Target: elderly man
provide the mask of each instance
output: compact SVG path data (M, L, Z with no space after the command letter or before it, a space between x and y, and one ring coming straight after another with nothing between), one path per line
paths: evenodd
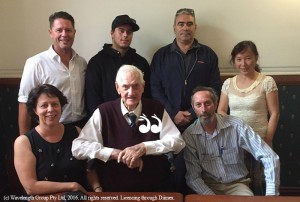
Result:
M259 135L255 133L251 127L245 124L241 119L231 116L222 116L215 113L218 97L212 88L206 87L199 87L193 90L191 100L192 106L198 118L194 123L187 128L183 135L183 137L187 145L184 150L184 157L187 169L186 180L189 187L198 194L204 194L211 195L215 194L230 195L253 195L248 185L250 181L247 177L248 171L244 163L244 150L250 152L256 160L261 161L264 167L264 171L266 182L266 195L279 195L279 172L280 168L278 155L261 139Z
M99 159L97 167L99 177L103 191L171 191L170 176L170 166L167 158L164 154L170 152L178 153L185 145L180 133L161 104L153 100L141 98L144 88L143 73L136 66L124 65L118 70L115 86L117 91L121 98L101 104L95 111L81 132L78 138L73 141L72 151L74 156L79 159ZM96 188L99 185L91 185ZM135 119L131 117L140 117Z

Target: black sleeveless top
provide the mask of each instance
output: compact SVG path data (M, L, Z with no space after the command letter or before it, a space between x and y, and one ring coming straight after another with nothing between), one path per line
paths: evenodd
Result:
M86 180L85 161L81 160L78 160L72 156L71 148L72 146L72 141L78 136L78 132L75 126L68 126L64 125L64 133L62 139L56 143L52 143L48 142L42 138L38 132L34 129L27 132L26 135L31 143L32 151L36 158L36 171L38 181L43 181L70 182L77 182L86 188Z

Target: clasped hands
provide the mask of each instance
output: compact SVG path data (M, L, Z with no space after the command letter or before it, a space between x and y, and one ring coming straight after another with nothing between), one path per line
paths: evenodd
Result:
M193 118L190 112L188 111L180 111L175 115L174 120L175 124L179 126L184 126L190 123Z
M122 163L121 162L125 164L130 168L139 168L139 172L141 172L143 167L143 161L141 157L146 154L146 148L144 144L145 143L141 143L130 147L128 147L118 153L117 162L120 163Z

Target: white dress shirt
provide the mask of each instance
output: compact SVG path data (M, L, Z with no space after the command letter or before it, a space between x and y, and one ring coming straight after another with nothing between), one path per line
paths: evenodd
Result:
M85 59L81 57L73 50L71 59L68 68L62 63L59 55L55 52L51 46L49 49L30 58L26 61L23 72L20 85L18 101L21 103L26 103L28 99L28 96L31 90L41 84L50 84L56 87L66 96L68 100L68 104L64 106L61 117L60 122L65 123L65 124L81 120L87 115L84 108L84 92L85 74L87 66Z
M79 137L73 141L72 150L73 156L79 159L90 159L97 158L105 162L108 160L114 148L105 147L103 144L102 131L102 124L101 113L99 109L96 109L92 116L83 128L80 133ZM177 128L165 110L164 111L162 122L162 127L159 140L143 142L146 148L146 155L154 155L163 154L169 152L173 152L176 154L180 152L184 148L185 144L178 129ZM121 100L121 109L125 119L127 119L129 125L130 121L127 115L128 111ZM142 111L142 104L141 101L133 112L139 117Z

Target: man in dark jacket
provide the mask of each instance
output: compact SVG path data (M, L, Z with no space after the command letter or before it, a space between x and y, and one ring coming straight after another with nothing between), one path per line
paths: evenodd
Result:
M193 110L190 103L190 99L192 91L196 86L205 86L212 87L220 95L221 85L220 72L218 66L218 57L212 49L205 45L201 44L194 38L197 26L193 9L183 8L176 12L173 28L176 37L172 43L159 49L154 55L151 65L151 76L150 80L152 97L162 103L170 116L178 128L182 132L196 119L196 115ZM176 169L175 175L176 183L175 181L176 190L185 194L188 192L185 182L185 174L186 170L182 154L182 152L175 157L175 163Z
M175 18L173 27L176 38L172 43L159 49L154 55L151 65L151 89L152 97L162 103L173 120L182 133L188 125L192 123L196 116L191 107L190 102L191 91L197 86L208 86L214 88L219 94L222 85L218 65L218 57L212 49L205 45L201 44L194 38L197 26L196 24L194 10L192 9L183 8L177 11Z
M143 57L136 53L136 50L130 47L134 32L139 30L139 26L137 25L135 20L126 15L118 15L112 23L112 28L111 32L112 44L104 44L103 49L93 57L89 61L87 68L85 83L85 95L86 109L89 117L90 117L99 104L116 99L119 96L115 88L115 78L119 67L125 64L133 65L139 68L143 72L146 83L145 90L143 97L150 97L150 69L147 60Z

